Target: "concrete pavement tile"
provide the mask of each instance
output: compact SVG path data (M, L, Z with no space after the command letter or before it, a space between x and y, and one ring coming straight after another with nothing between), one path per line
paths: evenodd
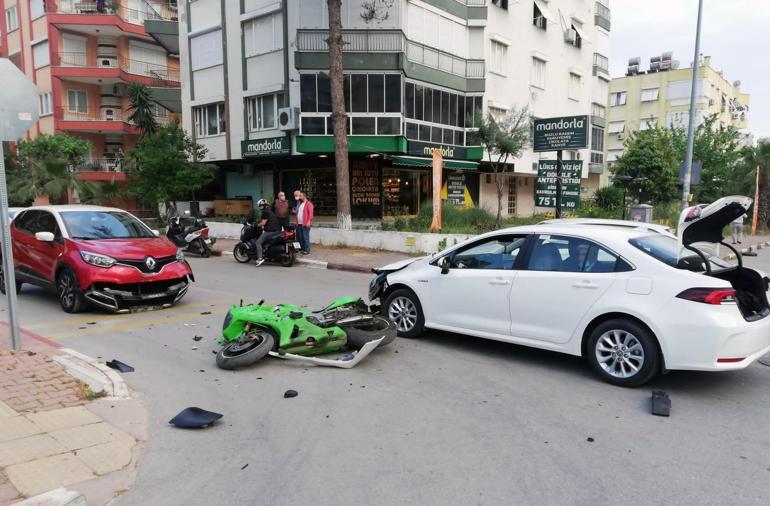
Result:
M18 415L18 413L0 399L0 419L14 417Z
M0 467L3 467L63 453L67 451L62 445L50 436L46 434L39 434L29 437L0 443Z
M9 504L16 500L21 499L19 493L15 488L9 481L4 483L0 483L0 504Z
M76 450L114 441L127 439L133 441L130 436L109 424L101 422L99 423L86 425L57 430L50 433L51 436L65 446L67 450Z
M24 416L31 421L44 432L49 432L61 429L97 423L102 420L84 407L71 407L29 414Z
M3 442L23 438L43 432L30 421L21 416L10 418L5 418L0 420L0 443Z
M134 441L127 439L124 439L94 446L77 451L77 457L92 469L96 474L101 475L107 474L118 470L128 465L131 461Z
M10 466L4 469L11 482L19 492L26 496L32 496L52 489L95 478L92 470L71 453L67 453Z

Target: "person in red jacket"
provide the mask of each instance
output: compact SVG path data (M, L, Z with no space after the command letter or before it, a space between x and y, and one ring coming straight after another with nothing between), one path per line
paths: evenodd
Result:
M314 213L313 205L307 197L306 193L300 192L296 210L296 225L297 235L299 240L303 255L308 255L310 252L310 229L313 225Z

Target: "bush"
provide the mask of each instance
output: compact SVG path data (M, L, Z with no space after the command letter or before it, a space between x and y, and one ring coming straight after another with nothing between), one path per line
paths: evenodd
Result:
M607 186L597 190L594 196L596 206L607 211L613 211L621 209L623 204L623 189L613 186Z

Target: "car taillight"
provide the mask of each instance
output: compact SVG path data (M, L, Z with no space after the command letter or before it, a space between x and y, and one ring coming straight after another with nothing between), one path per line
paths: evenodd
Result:
M736 301L735 296L737 292L733 289L696 288L692 288L679 293L677 297L686 300L714 305L718 305L726 303L735 303Z

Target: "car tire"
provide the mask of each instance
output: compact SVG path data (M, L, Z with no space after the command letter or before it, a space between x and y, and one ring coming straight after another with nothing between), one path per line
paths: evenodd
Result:
M604 381L618 386L629 387L640 386L654 378L659 372L661 368L661 357L656 338L646 327L635 321L623 318L617 318L599 324L590 334L586 348L586 355L589 362L595 371Z
M408 338L414 338L419 336L423 332L425 320L424 315L419 299L414 292L408 289L397 289L388 295L382 309L383 315L393 323L397 330L398 336Z
M384 337L386 338L380 343L380 347L390 344L396 338L397 334L395 324L386 317L375 315L373 321L359 322L348 325L341 326L347 336L347 345L352 348L359 349L369 342Z
M252 364L267 356L273 347L275 342L273 336L265 331L264 337L261 341L253 346L243 350L233 351L239 344L236 340L226 344L216 355L216 363L219 368L226 370L232 370L244 367Z
M63 310L68 313L78 313L85 307L85 299L74 272L68 268L64 268L58 274L56 280L56 289L60 304Z

